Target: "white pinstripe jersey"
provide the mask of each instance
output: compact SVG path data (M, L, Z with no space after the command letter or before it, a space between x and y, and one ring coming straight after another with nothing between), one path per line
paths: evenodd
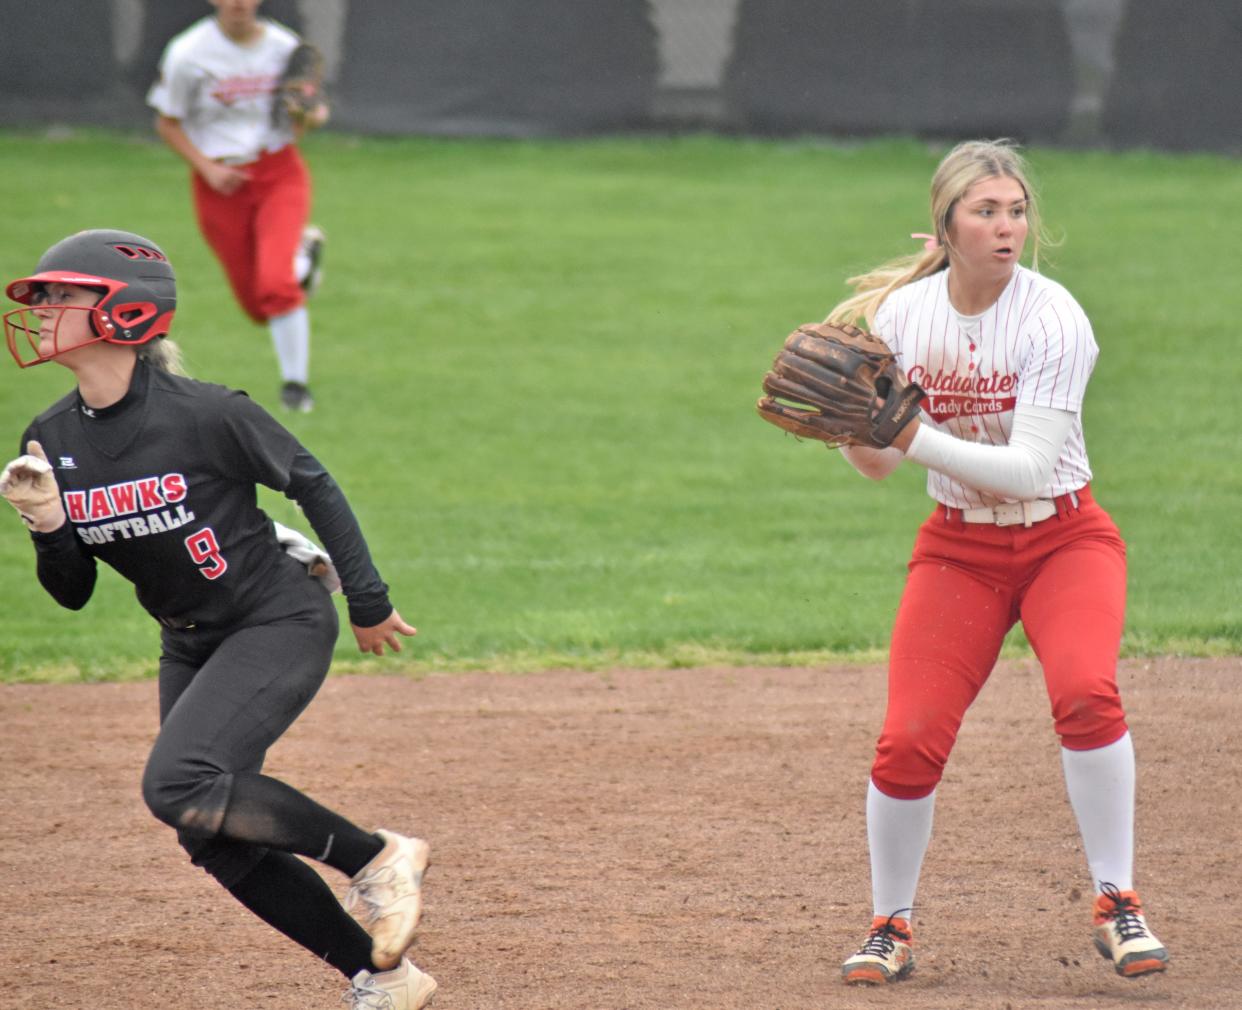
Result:
M1099 351L1085 312L1062 285L1020 265L997 301L977 317L961 315L949 303L947 269L891 292L877 312L873 329L892 348L908 378L924 388L923 417L957 438L993 445L1008 445L1016 403L1075 412L1077 416L1049 482L1037 497L1054 497L1082 487L1092 478L1083 435L1081 413L1086 388ZM928 471L928 494L953 509L996 504L1000 499L934 471Z
M160 76L147 94L147 103L163 115L179 119L188 137L206 157L252 160L265 151L276 151L295 140L290 126L274 126L271 115L272 93L291 53L300 39L283 25L261 18L263 31L255 42L243 46L225 35L214 16L205 17L174 37L167 45L160 61Z

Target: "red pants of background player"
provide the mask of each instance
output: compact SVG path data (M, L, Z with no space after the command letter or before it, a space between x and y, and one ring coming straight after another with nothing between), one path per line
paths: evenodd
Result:
M872 781L881 792L898 800L929 796L939 781L964 715L992 671L1006 633L1019 619L1043 670L1055 725L1064 748L1086 751L1116 742L1128 729L1116 682L1116 664L1124 617L1126 567L1124 543L1111 519L1085 488L1078 491L1079 507L1059 498L1057 515L1030 527L966 524L941 505L919 530L891 641L887 711L872 770Z
M244 166L250 180L231 195L223 195L211 189L196 173L193 177L193 193L199 228L223 266L238 302L249 317L259 323L291 311L303 304L305 295L294 273L294 260L310 210L310 177L297 148L290 145L276 152L263 154L257 161Z

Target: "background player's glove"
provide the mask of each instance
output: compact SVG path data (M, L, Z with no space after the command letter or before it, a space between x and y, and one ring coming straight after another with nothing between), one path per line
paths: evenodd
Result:
M822 323L802 325L787 338L762 384L766 394L756 404L762 418L798 436L820 440L832 447L850 445L883 448L890 445L902 429L916 418L924 391L916 384L906 382L893 355L882 340L854 326Z
M328 108L323 89L324 61L322 53L311 43L302 42L292 51L273 93L272 116L273 125L280 127L290 124L302 129L318 127L327 120Z
M55 476L40 443L32 440L27 443L27 453L9 462L0 475L0 492L18 512L28 527L37 532L50 532L60 528L66 520L66 516Z
M341 582L335 566L327 552L299 532L284 526L279 523L273 522L277 540L286 553L306 565L309 574L320 579L326 589L331 593L341 590Z

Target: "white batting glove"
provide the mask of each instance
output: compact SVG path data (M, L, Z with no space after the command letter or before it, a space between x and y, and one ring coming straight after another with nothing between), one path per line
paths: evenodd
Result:
M299 532L272 521L277 539L287 554L306 565L309 574L320 579L326 589L331 593L341 591L341 582L330 556L320 547Z
M66 521L66 516L55 476L40 443L32 440L27 443L27 453L9 462L0 475L0 494L13 506L30 529L37 532L51 532L61 527Z

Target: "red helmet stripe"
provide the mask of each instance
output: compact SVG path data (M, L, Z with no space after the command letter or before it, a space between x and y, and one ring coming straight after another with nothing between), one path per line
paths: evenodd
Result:
M111 294L126 286L125 283L93 275L86 275L65 271L46 271L10 282L6 290L8 297L14 301L29 305L39 285L50 283L60 283L88 287L102 287Z

